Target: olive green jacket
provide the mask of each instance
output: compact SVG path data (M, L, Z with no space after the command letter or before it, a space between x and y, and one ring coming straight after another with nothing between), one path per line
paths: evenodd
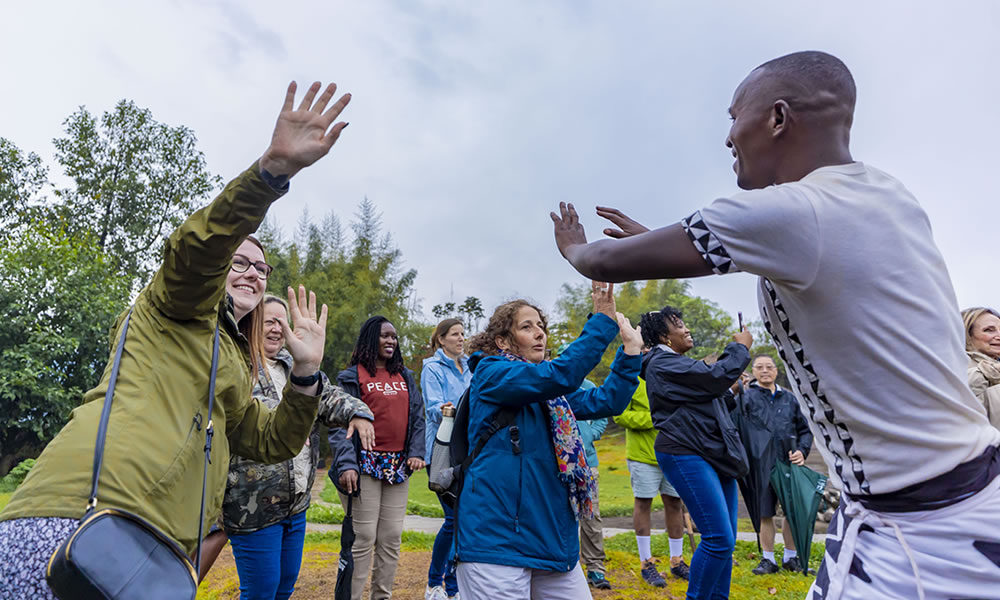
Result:
M219 515L231 453L269 464L294 457L301 450L316 417L319 399L285 388L282 402L273 411L252 397L248 344L238 331L224 286L232 257L242 241L260 225L270 204L280 196L261 177L256 164L232 181L210 205L196 212L167 239L162 266L135 300L111 411L98 494L98 508L115 507L141 515L190 552L196 547L203 472L206 418L213 335L217 322L221 322L216 398L211 416L216 428L208 471L204 532ZM0 520L28 517L82 517L89 493L96 433L111 369L110 359L98 386L86 393L61 432L49 443L0 516ZM115 322L110 339L112 350L119 336L124 314Z

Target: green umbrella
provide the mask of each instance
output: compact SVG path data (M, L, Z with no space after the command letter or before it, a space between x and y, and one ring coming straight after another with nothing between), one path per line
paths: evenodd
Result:
M804 573L808 573L808 566L816 516L828 477L805 466L795 465L783 460L777 460L771 474L771 484L785 512L787 525L782 535L791 535L799 554Z

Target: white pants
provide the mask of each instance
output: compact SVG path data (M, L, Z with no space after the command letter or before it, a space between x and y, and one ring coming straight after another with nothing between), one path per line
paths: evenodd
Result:
M937 510L906 513L878 513L866 510L856 502L845 501L838 510L828 529L824 559L806 600L940 600L957 599L1000 600L1000 476L979 493L959 503Z
M584 600L593 598L579 563L573 570L566 572L559 572L474 562L459 562L457 568L457 578L462 597L468 600Z

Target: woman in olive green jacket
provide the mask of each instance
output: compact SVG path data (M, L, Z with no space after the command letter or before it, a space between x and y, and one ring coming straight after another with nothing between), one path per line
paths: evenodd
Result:
M113 507L139 514L191 553L197 545L206 424L214 422L218 433L212 448L204 520L206 525L219 516L230 452L265 463L290 459L300 451L316 417L320 384L287 386L282 403L273 411L251 396L250 350L239 324L259 303L268 271L261 248L246 238L260 225L270 204L287 191L287 179L328 153L346 123L332 124L351 98L347 94L325 111L337 88L332 83L317 100L320 83L312 84L298 109L293 108L295 82L290 85L268 149L250 168L231 182L211 204L195 213L167 240L163 264L133 304L105 444L96 509ZM48 445L0 516L0 588L10 597L52 598L44 579L47 558L72 531L87 508L97 427L110 377L110 360L99 385L87 393L65 427ZM307 379L318 371L324 348L326 305L317 317L315 295L300 287L297 300L289 288L294 331L283 321L288 348L296 361L292 375ZM206 416L213 338L217 324L221 335L214 411ZM375 438L370 421L356 418L350 422L369 446ZM112 348L121 333L122 314L112 329Z

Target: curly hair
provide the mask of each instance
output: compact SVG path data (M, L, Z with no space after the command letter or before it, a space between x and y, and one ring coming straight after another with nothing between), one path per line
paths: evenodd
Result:
M496 343L496 338L504 338L513 348L517 347L514 341L515 318L518 311L523 307L530 307L537 311L542 321L542 328L547 333L547 318L541 309L526 300L519 299L502 304L496 308L485 330L472 338L469 343L470 351L474 352L478 351L488 355L496 355L500 353L500 349Z
M385 316L377 315L370 318L361 326L360 333L350 360L350 366L360 365L364 367L373 378L376 373L377 359L379 355L379 345L382 323L391 323ZM405 367L399 344L397 340L393 356L386 361L386 370L391 374L402 374Z
M663 342L670 332L671 326L681 321L683 317L680 311L668 305L658 311L654 311L645 313L640 316L639 323L644 344L649 348L651 348Z

